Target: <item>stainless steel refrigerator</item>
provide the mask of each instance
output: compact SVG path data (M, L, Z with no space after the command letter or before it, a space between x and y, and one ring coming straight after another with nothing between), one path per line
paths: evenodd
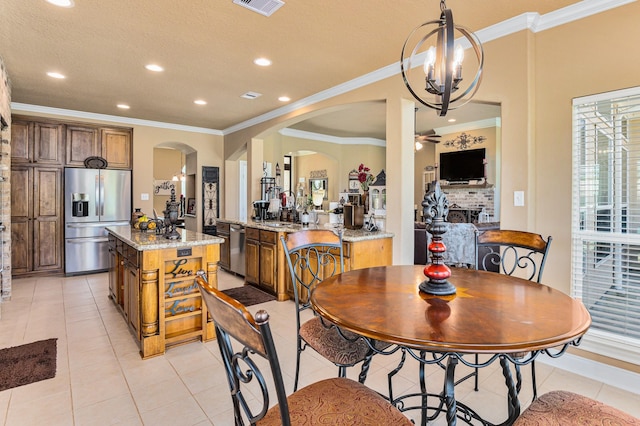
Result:
M87 273L103 271L109 269L108 242L105 226L129 225L131 210L131 172L124 170L65 168L65 274Z

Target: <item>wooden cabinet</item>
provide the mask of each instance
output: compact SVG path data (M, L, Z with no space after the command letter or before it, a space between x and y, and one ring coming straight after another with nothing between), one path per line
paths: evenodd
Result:
M228 272L230 269L230 224L225 222L217 222L216 227L216 235L225 241L220 245L220 257L219 266Z
M259 285L261 287L273 294L278 294L277 281L279 267L278 262L278 249L277 251L278 232L262 230L260 230L259 271L260 276Z
M139 340L141 336L140 331L140 291L139 268L139 254L135 249L129 246L125 246L127 250L127 255L124 260L123 273L124 282L122 287L126 293L123 304L124 310L124 314L128 324L136 337Z
M12 164L37 163L47 165L63 165L64 131L64 125L59 123L37 122L15 117L12 122L12 150L11 154Z
M109 169L132 169L132 129L102 128L85 125L76 125L68 124L66 127L66 165L74 167L84 167L84 162L87 157L98 156L105 158L107 161Z
M250 284L259 285L260 279L260 231L255 228L245 227L245 281Z
M62 244L63 238L62 217L62 168L56 168L21 166L13 166L11 173L12 190L11 195L12 217L12 272L14 276L36 273L51 273L62 272L63 264Z
M99 144L99 131L97 127L71 124L66 125L66 166L84 167L84 160L88 157L100 155Z
M219 259L219 243L189 246L184 240L181 246L171 248L141 249L146 244L157 246L169 246L173 243L164 244L160 237L153 234L141 234L136 230L134 235L124 237L110 231L110 249L115 246L114 262L111 266L109 276L115 280L109 284L111 297L120 309L130 330L139 344L141 357L146 358L164 353L167 347L195 340L207 341L215 337L215 331L194 279L197 270L205 270L210 284L217 288L217 266ZM134 244L142 245L137 249Z
M123 129L101 128L100 141L101 156L107 160L109 168L118 169L132 169L132 133L131 129Z

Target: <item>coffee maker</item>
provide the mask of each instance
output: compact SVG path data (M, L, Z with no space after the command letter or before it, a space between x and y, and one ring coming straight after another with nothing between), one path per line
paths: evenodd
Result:
M253 219L259 221L263 221L267 219L268 209L269 205L269 201L265 200L258 200L253 202Z

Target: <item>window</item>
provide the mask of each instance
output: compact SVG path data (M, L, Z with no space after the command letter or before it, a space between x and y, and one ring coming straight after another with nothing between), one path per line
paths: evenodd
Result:
M573 105L573 158L572 295L582 300L592 316L592 326L581 347L611 357L638 364L640 359L640 124L640 87L575 99Z

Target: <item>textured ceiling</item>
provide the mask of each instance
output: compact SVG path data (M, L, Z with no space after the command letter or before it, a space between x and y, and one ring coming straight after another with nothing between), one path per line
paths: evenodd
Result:
M398 61L402 44L410 31L420 23L439 17L439 2L435 0L318 1L290 0L269 18L234 4L229 0L76 0L73 8L56 7L42 0L0 0L0 50L11 80L13 102L223 130L283 106L276 98L285 94L295 102ZM526 12L547 13L579 1L573 0L449 0L447 4L453 11L456 22L476 31ZM266 56L273 61L272 67L262 68L251 63L258 56ZM154 62L163 66L166 72L158 74L147 71L143 65ZM68 76L63 81L46 77L47 71L58 71ZM262 93L261 97L250 101L239 96L248 91ZM125 102L132 107L124 112L115 106ZM200 107L192 102L199 97L209 103Z

